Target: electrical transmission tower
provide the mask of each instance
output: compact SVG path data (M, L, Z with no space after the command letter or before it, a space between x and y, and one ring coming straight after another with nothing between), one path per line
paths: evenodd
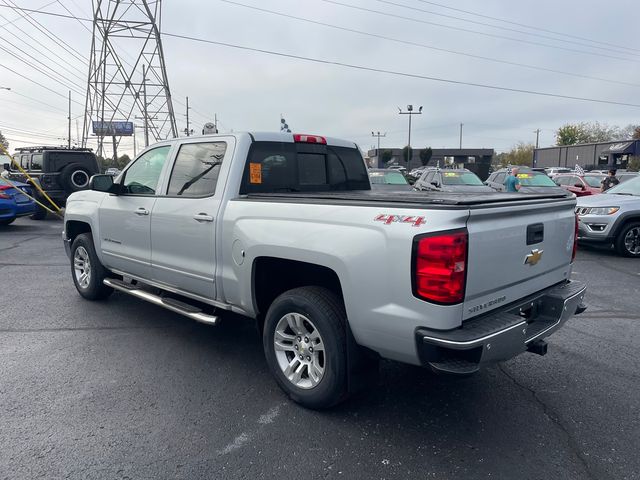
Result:
M87 89L82 146L86 145L91 134L96 133L98 142L97 154L104 157L104 136L112 137L115 158L117 145L122 135L131 135L131 131L123 133L121 122L132 122L137 118L141 120L144 131L145 144L177 136L177 129L168 81L160 33L161 17L161 0L93 0L93 33ZM125 51L129 60L124 58Z

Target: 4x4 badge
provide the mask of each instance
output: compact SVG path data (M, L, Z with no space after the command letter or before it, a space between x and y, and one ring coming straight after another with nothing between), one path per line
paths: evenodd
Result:
M528 254L525 258L524 264L528 264L532 266L537 264L540 260L542 257L544 251L542 250L536 249L532 249L530 254Z

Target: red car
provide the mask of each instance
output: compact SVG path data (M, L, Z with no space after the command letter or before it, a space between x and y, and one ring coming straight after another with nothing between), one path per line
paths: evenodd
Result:
M582 176L574 174L558 174L553 179L555 183L578 196L584 196L597 194L601 193L601 182L607 176L600 174L586 174Z

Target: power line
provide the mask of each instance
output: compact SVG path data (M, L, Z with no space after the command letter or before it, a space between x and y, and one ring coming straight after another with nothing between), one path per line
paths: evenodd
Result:
M0 64L0 67L13 73L26 80L39 86L63 98L68 99L68 95L63 94L52 89L30 78L26 77L18 72L3 64ZM71 100L77 104L83 106L81 103L74 100Z
M348 32L372 37L394 42L462 56L509 65L553 73L599 81L635 87L640 87L640 84L579 74L572 72L568 72L539 66L510 61L448 49L437 47L422 43L404 40L379 34L369 32L335 25L279 12L237 2L230 0L220 0L221 2L283 17Z
M163 35L181 39L259 53L275 56L300 60L315 63L338 66L357 70L381 73L409 78L419 79L451 84L470 86L481 88L555 98L596 103L640 108L640 104L636 104L624 102L566 95L523 89L514 88L448 79L436 77L363 66L341 62L310 57L269 50L250 47L234 44L167 32L163 32ZM37 13L67 18L74 18L70 16L49 12L37 12ZM27 11L31 11L28 9L21 9ZM87 18L82 20L90 21ZM62 96L56 91L55 93Z
M3 28L12 24L23 18L22 16L18 16L20 17L13 19L15 20L8 21L0 26L0 28ZM57 0L53 0L37 9L36 11L39 11L55 3L56 3ZM0 5L0 6L4 6L5 5Z
M505 19L482 14L480 13L457 8L427 0L416 0L420 2L463 13L510 24L536 30L581 40L599 44L622 48L640 52L640 49L620 45L591 39L566 33L543 28L538 25L533 26Z
M628 58L619 57L602 53L591 52L564 47L526 40L500 35L494 34L458 27L443 24L404 16L358 6L347 4L333 0L319 0L323 2L341 6L352 9L373 13L387 17L391 17L418 23L436 26L469 33L495 38L528 44L567 51L575 53L579 53L594 56L614 59L636 63L640 63L639 61Z
M339 66L347 68L365 71L388 74L396 76L434 81L444 83L477 87L481 88L533 95L566 99L586 102L624 106L640 108L640 104L635 104L623 102L565 95L531 90L514 88L448 79L437 77L409 73L364 66L335 61L316 58L244 46L183 35L164 32L166 36L215 45L287 58L291 58L315 63Z
M597 48L627 55L637 56L637 54L627 52L617 48L613 49L608 47L603 47L584 44L586 43L571 40L567 40L540 34L535 32L529 32L513 28L489 24L487 23L455 16L432 11L390 1L391 0L374 0L380 3L399 7L443 17L461 21L477 25L484 26L501 30L528 35L554 41L558 41L587 47L588 48Z

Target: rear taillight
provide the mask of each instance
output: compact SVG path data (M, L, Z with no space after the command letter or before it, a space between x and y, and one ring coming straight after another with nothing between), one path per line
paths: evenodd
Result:
M326 144L327 142L325 137L315 135L301 134L293 134L294 142L299 143L307 143Z
M575 216L574 237L574 238L571 263L573 263L576 257L578 244L579 221L579 218L577 214Z
M12 198L11 196L3 192L10 189L14 187L11 186L9 185L0 185L0 199L8 199Z
M421 299L440 304L450 305L462 302L464 298L466 279L468 234L466 230L458 230L432 235L416 237L413 254L413 294Z

